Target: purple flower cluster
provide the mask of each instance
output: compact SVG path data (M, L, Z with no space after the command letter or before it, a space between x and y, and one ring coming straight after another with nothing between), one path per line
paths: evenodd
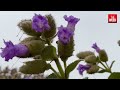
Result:
M66 16L65 14L64 19L69 22L68 23L67 27L62 27L64 26L58 27L59 32L58 30L58 37L60 41L64 44L68 44L70 42L70 38L74 35L75 26L80 19L76 18L72 16L67 17L67 15Z
M90 65L85 65L79 64L78 68L76 69L78 70L80 75L83 75L83 72L86 70L90 69Z
M37 32L42 32L46 30L49 30L50 28L47 18L44 16L35 14L35 16L33 16L32 23L32 28Z
M58 28L59 32L58 30L58 37L60 41L64 44L68 44L69 43L72 36L73 36L74 32L72 31L68 28L62 26Z
M92 46L92 48L94 48L95 49L98 54L100 50L100 49L95 42Z
M67 27L71 29L73 32L75 30L75 26L78 22L80 19L73 16L66 17L68 16L66 15L64 15L64 18L68 23Z
M2 52L0 54L2 58L5 58L5 61L9 61L9 59L11 59L16 56L20 56L18 57L26 55L28 52L29 54L29 52L28 48L24 45L22 44L14 45L11 41L5 42L5 41L4 39L4 44L7 46L5 48L1 48L2 50Z

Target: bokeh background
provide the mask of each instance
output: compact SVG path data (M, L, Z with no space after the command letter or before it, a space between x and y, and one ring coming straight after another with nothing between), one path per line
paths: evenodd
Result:
M80 18L80 22L76 25L75 36L74 35L75 41L75 47L74 56L70 57L67 63L69 64L77 59L76 54L81 51L89 50L94 51L91 47L93 43L97 43L99 47L105 49L108 54L109 58L109 64L114 60L116 61L113 67L112 71L116 72L120 72L120 48L117 43L117 42L120 38L120 23L119 19L120 15L120 12L116 11L74 11L0 11L0 47L4 47L3 40L4 38L6 41L10 40L16 44L20 42L19 41L25 38L27 36L21 32L17 25L21 20L26 19L31 19L34 15L35 13L43 15L50 14L52 14L54 17L55 18L57 27L59 27L61 25L66 26L67 24L67 23L63 18L64 15L72 15L78 18ZM87 75L85 71L83 76L80 76L76 68L70 75L70 79L81 79L85 77L89 77L91 79L108 79L106 78L110 75L108 73L100 74ZM0 57L0 66L3 68L7 66L9 66L9 68L18 68L24 63L21 63L32 59L22 59L14 58L8 62L5 62L3 58ZM118 23L108 23L108 14L114 14L114 13L118 15ZM47 75L51 73L51 70L45 72L45 75ZM58 38L56 37L53 44L56 46L56 43L55 43ZM55 64L53 63L51 64L57 69ZM19 32L19 36L18 34Z

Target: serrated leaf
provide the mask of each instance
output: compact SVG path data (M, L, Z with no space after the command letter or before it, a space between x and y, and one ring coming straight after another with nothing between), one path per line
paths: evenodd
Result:
M102 70L98 71L98 73L103 73L107 71L105 70Z
M42 51L41 55L42 59L46 61L53 60L57 58L56 49L55 47L50 45L50 46L45 47Z
M120 79L120 72L114 72L107 78L110 79Z
M58 53L60 57L63 61L68 59L69 57L73 55L74 47L74 42L73 37L72 37L69 44L65 45L63 45L59 40L58 43Z
M68 65L66 69L66 74L68 78L71 71L72 72L76 67L81 60L76 60L78 61L75 61Z
M49 63L48 65L45 61L41 60L35 60L33 61L29 61L24 63L26 64L21 67L20 68L20 72L24 73L25 74L37 74L45 72L44 71L49 69Z
M32 21L30 20L22 20L18 25L21 30L28 35L33 36L41 36L41 33L40 32L36 32L36 31L32 29Z
M51 74L50 75L45 78L47 79L57 79L57 76L53 73Z
M47 30L46 29L42 36L42 38L48 38L53 37L56 33L56 24L54 19L52 15L50 14L48 15L46 15L46 17L48 20L48 22L50 26L50 30L49 31Z

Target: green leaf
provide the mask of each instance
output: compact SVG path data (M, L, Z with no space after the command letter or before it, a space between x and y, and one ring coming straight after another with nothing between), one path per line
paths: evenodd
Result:
M45 78L47 79L57 79L57 76L53 73L51 74L50 75Z
M59 40L58 43L58 53L61 59L62 61L63 59L63 61L68 59L69 57L73 55L74 47L74 43L73 36L70 41L71 42L66 45L63 45Z
M57 58L56 49L55 47L50 45L51 46L46 46L42 51L41 55L42 59L46 61L53 60Z
M41 33L40 32L36 32L36 31L32 29L32 21L30 20L22 20L18 25L18 26L22 31L28 35L33 36L41 36Z
M69 78L70 71L71 73L76 67L81 60L76 60L78 61L75 61L68 65L66 69L66 74Z
M98 73L103 73L107 71L105 70L102 70L98 71Z
M46 17L48 20L48 22L50 26L50 30L49 31L47 30L46 29L42 36L42 38L48 38L53 37L56 33L56 24L54 19L52 15L50 14L48 15L46 15Z
M48 65L45 61L37 59L37 60L25 62L25 66L24 64L21 68L20 66L20 72L24 73L25 74L37 74L45 72L44 71L49 69L49 63Z
M107 78L110 79L120 79L120 72L114 72Z

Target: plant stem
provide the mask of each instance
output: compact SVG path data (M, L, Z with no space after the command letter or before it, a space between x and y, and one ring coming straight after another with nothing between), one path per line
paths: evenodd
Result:
M62 78L61 77L51 65L51 68L50 68L58 78Z
M100 67L103 71L105 69L99 66L99 69Z
M60 73L63 78L65 77L65 75L62 67L58 59L56 60L55 61L55 62Z
M65 75L66 80L67 78L66 69L67 67L66 60L62 62L64 62L64 63Z
M107 63L106 61L105 63L108 68L110 68Z
M41 41L45 42L47 41L41 38L39 38Z
M48 39L46 39L47 44L50 45L51 45L51 41Z
M105 69L108 69L100 59L99 57L99 61Z
M108 69L104 64L104 62L103 64L100 60L100 62L106 70L107 69Z

